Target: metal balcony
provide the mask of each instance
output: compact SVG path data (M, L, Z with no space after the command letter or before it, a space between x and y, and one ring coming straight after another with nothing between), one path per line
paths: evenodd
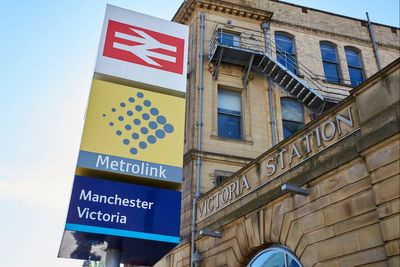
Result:
M315 112L320 113L335 104L340 99L332 99L324 98L322 94L328 90L322 84L318 82L319 78L306 67L298 62L295 58L276 45L273 39L269 34L266 38L263 33L237 27L235 27L235 32L217 25L210 40L209 53L208 57L210 62L214 62L214 71L213 76L214 80L218 80L218 74L221 63L226 63L244 66L243 81L244 88L247 86L249 74L252 71L260 73L272 80L309 109Z

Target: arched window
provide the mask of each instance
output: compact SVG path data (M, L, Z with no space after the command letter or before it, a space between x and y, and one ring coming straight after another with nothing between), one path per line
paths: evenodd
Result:
M255 256L250 262L247 267L302 267L302 265L296 256L284 247L272 247L262 251Z
M286 138L290 136L299 130L304 126L304 113L302 104L300 103L296 100L292 98L291 98L286 97L281 99L282 121L284 138Z
M327 42L320 42L320 47L323 65L325 78L327 82L339 83L341 82L340 71L339 63L337 55L336 47L332 44Z
M288 69L295 74L297 74L297 63L295 51L294 39L291 35L284 33L279 32L275 32L275 40L277 59L279 63L280 63Z
M362 83L365 80L363 67L361 58L361 54L359 50L355 48L349 47L345 47L345 51L348 68L349 73L352 87L355 87Z

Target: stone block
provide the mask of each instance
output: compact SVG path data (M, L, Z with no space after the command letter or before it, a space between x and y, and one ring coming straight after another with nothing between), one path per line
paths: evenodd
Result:
M361 250L362 249L367 249L369 248L378 246L383 245L383 241L379 224L374 224L369 226L368 226L359 230L358 233L359 242Z
M387 179L374 185L373 190L375 195L376 203L379 204L386 202L390 200L395 199L400 197L400 175L396 175L389 178Z
M342 200L358 193L367 189L371 187L370 177L365 177L365 178L361 180L354 183L351 183L344 187L330 194L329 196L331 203L334 203Z
M344 220L351 217L352 213L351 208L351 199L346 199L344 200L328 207L324 210L325 220L326 225L331 225Z
M380 224L381 229L384 241L388 241L400 238L400 214L397 214L390 217L388 217L381 221Z
M339 260L340 262L340 266L356 266L363 265L374 262L384 260L386 259L385 249L381 246L380 247L376 247L368 250L365 250L343 257Z
M307 246L323 240L325 240L334 236L335 235L333 227L325 227L307 234L303 235L299 242L295 251L297 255L302 255L304 251Z
M398 161L399 157L400 150L399 143L399 139L398 135L388 140L386 140L385 144L381 144L376 146L369 149L365 156L367 167L370 172L396 161Z
M385 249L387 256L392 256L399 255L400 253L400 239L398 239L396 240L390 241L385 244Z
M373 184L390 177L400 173L400 163L397 161L396 161L377 169L370 174L371 178L371 180Z
M378 222L378 218L377 214L375 210L373 210L366 213L353 217L349 219L336 224L333 227L335 234L340 234L355 230L368 225L373 224Z
M389 267L396 267L400 266L400 256L393 256L388 258L388 263Z
M379 218L383 218L389 216L393 214L400 213L400 199L396 199L389 202L383 204L379 206L377 210Z
M368 172L365 165L363 161L357 160L352 162L344 167L339 169L339 171L335 171L332 176L323 181L319 184L321 193L321 195L326 195L330 193L357 181L367 176Z

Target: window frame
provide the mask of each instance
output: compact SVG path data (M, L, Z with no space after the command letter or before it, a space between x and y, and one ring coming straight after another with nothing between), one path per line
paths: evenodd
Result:
M220 138L231 140L243 141L244 140L243 127L243 99L242 92L240 91L231 89L224 86L218 86L217 91L217 106L216 104L217 110L217 136ZM220 132L219 116L220 114L226 116L234 117L239 119L239 130L238 135L239 133L239 138L237 138L229 136L221 135ZM235 111L230 112L226 109L220 108L219 97L220 91L226 91L235 93L239 96L240 104L240 114L235 114Z
M365 75L364 66L361 53L361 50L355 47L349 46L345 46L344 48L346 60L348 68L348 70L351 86L355 87L364 82L366 78ZM357 66L349 64L348 58L347 55L347 51L349 51L357 53L359 62L360 64L361 65ZM359 71L361 75L362 79L361 83L353 84L353 81L351 77L351 69L355 69Z
M343 83L343 79L341 71L340 63L340 59L338 55L338 52L337 45L331 42L327 41L320 41L320 48L321 58L323 66L324 76L327 83L341 84ZM323 46L332 48L335 54L335 57L336 61L334 61L327 59L323 57L322 48ZM325 69L325 64L334 65L337 73L337 81L328 80L331 78L335 78L336 80L336 77L328 77L326 72Z
M296 47L295 36L289 33L281 31L275 31L274 34L275 49L276 53L276 57L279 63L280 63L296 75L298 75L298 67L297 54ZM278 49L277 45L277 38L278 36L282 36L290 39L291 40L292 48L292 52L289 52L283 49L282 50ZM290 65L288 68L288 60L285 56L285 63L279 62L279 55L283 55L281 54L285 55L288 54L292 59L294 62L294 66ZM291 69L293 66L293 70Z
M277 245L273 245L269 247L258 252L250 261L247 265L246 267L257 267L251 265L263 254L269 251L276 251L283 252L285 256L285 266L287 266L288 260L288 255L294 259L297 264L301 267L305 266L301 263L301 262L299 258L291 251L286 247L285 246Z

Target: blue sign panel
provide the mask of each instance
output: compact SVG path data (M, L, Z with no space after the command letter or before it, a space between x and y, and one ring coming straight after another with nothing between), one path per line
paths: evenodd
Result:
M89 254L93 249L87 251L81 250L102 245L107 245L107 240L118 239L122 250L130 253L123 253L122 258L124 262L154 264L171 249L179 243L181 193L176 191L158 188L81 176L75 176L67 218L64 235L59 254L60 257L82 258L87 259L91 256L96 256ZM96 254L101 257L100 252ZM143 255L148 255L144 259Z
M66 230L70 230L143 239L175 243L179 243L180 209L181 193L176 191L112 181L92 178L81 176L75 176L75 178L67 219Z

